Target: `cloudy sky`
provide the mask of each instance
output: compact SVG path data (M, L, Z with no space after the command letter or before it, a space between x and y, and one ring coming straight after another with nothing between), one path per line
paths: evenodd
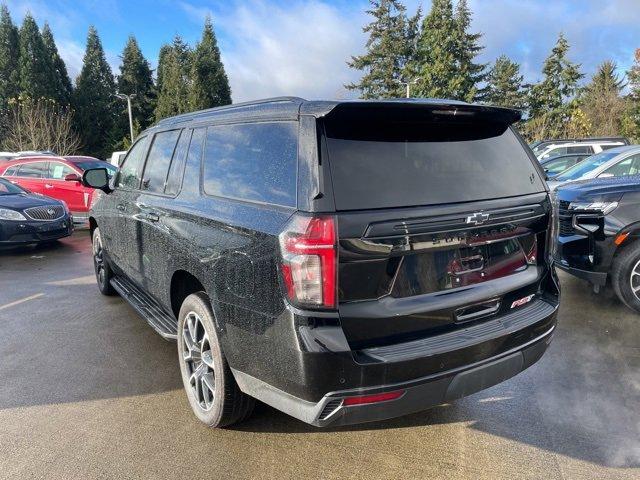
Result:
M368 0L188 0L180 1L158 0L7 0L14 22L20 22L27 11L32 13L40 25L46 20L51 25L62 55L74 78L81 67L87 28L91 23L97 27L109 60L116 73L120 62L119 55L129 34L135 35L152 66L156 66L159 47L178 33L194 46L200 34L207 13L212 16L232 88L234 101L280 95L297 95L309 98L338 98L355 95L344 90L343 85L358 78L358 72L351 71L345 64L352 54L362 53L366 39L361 29L369 20L366 14ZM541 65L562 30L571 44L570 58L583 65L583 71L590 75L601 61L612 58L624 72L632 62L634 49L640 48L640 0L469 0L474 16L473 30L483 33L484 50L479 59L490 63L502 52L519 62L528 81L539 80ZM405 0L408 10L412 14L421 3L427 11L431 0Z

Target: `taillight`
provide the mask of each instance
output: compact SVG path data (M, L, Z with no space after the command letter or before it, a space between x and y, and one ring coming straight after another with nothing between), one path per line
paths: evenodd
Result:
M336 308L337 273L336 232L334 217L328 216L307 217L295 215L284 231L279 236L282 259L282 268L283 278L289 299L294 305L327 308Z

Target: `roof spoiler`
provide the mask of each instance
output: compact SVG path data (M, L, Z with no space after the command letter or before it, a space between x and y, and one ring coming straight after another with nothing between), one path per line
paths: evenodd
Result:
M400 100L376 101L372 102L362 101L351 101L339 102L324 111L317 110L311 113L318 117L324 117L331 118L335 117L350 118L364 117L371 119L377 116L387 119L396 117L405 121L428 121L465 120L505 124L510 125L522 119L522 111L506 108L471 104L453 101L438 101L405 99Z

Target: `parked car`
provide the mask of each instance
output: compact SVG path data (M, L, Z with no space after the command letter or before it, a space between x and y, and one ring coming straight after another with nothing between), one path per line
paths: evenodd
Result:
M631 146L617 147L592 156L579 163L558 175L552 180L548 182L549 187L553 190L566 183L579 180L584 180L596 178L602 178L633 175L640 173L640 145L633 145Z
M588 140L590 141L582 140L584 141L554 143L547 146L540 152L536 155L539 161L543 161L560 155L569 154L585 154L590 155L628 144L621 140Z
M188 400L197 417L210 426L230 425L249 416L255 398L316 427L380 420L414 412L476 392L511 377L536 362L545 352L555 328L559 292L547 242L552 210L541 167L511 125L521 117L518 111L449 101L405 100L336 102L281 98L192 113L166 119L142 133L130 150L112 183L103 168L84 172L84 184L103 190L89 214L98 289L105 294L120 293L164 338L177 339L179 364Z
M560 155L540 162L546 174L548 179L552 179L565 171L569 168L579 163L590 156L589 154L568 154L566 155Z
M589 138L551 139L536 141L529 144L530 147L536 156L537 157L548 147L552 145L558 145L572 143L574 144L584 142L588 143L591 142L605 142L608 144L612 142L623 145L630 145L629 139L622 137L591 137Z
M32 192L48 196L65 202L73 214L75 222L82 223L87 221L94 190L82 185L81 178L84 171L89 168L104 167L112 174L117 170L106 162L88 157L66 159L62 157L48 156L20 158L0 164L0 175Z
M556 191L556 199L559 216L557 245L555 252L557 266L578 277L588 280L596 291L606 285L608 278L621 301L634 310L640 313L640 175L592 179L567 184Z
M73 223L70 212L63 202L29 192L21 187L12 183L6 179L0 177L0 246L37 243L53 241L71 235L73 231Z

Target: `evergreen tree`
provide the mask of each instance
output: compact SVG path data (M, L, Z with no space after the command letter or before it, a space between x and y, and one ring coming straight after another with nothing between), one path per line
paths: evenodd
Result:
M117 92L129 95L135 95L132 99L132 115L140 130L147 128L154 120L154 115L156 99L156 93L153 81L151 68L149 63L144 57L135 38L130 35L124 49L121 58L120 74L117 79ZM124 100L117 104L118 116L115 138L121 138L125 137L130 139L127 106Z
M353 56L348 65L352 68L366 72L359 82L346 85L347 89L360 91L362 98L385 98L402 97L405 93L401 82L405 76L408 82L413 78L412 73L407 68L408 61L414 55L420 9L414 17L408 18L406 14L406 8L397 0L370 0L371 6L367 13L375 19L362 29L370 35L366 43L367 53L360 56Z
M605 61L599 66L590 83L585 87L581 98L582 110L592 126L592 134L604 136L620 134L622 118L621 112L625 111L625 103L621 95L622 90L625 86L624 81L616 72L617 66L613 61Z
M590 83L585 88L585 94L604 92L612 92L618 95L620 94L625 85L624 79L619 76L616 72L617 66L612 60L607 60L600 64Z
M4 110L7 105L7 101L18 96L20 90L19 81L20 83L18 66L19 48L19 41L18 30L12 20L8 8L3 3L0 7L0 110Z
M507 56L503 55L498 58L488 74L486 93L484 100L488 103L493 105L505 107L523 109L526 105L526 92L523 86L523 75L520 74L520 66L516 63L512 61Z
M211 19L207 16L201 41L197 45L192 57L191 76L191 85L189 103L191 110L198 110L231 104L231 91L218 46Z
M451 0L433 0L431 10L423 20L419 35L414 59L410 69L418 78L414 91L416 96L425 97L458 99L464 88L465 80L460 74L457 56L460 52L459 41L459 28L455 19Z
M61 106L65 106L70 104L72 96L72 84L67 72L66 65L60 56L51 30L48 24L45 23L42 30L42 38L48 62L47 77L47 82L49 86L49 91L48 96Z
M556 44L545 61L543 67L543 81L531 87L530 96L530 113L532 117L561 110L567 100L575 95L578 89L578 82L584 76L580 71L580 65L572 63L567 57L569 45L563 34L560 34Z
M159 65L159 73L162 79L161 88L158 94L158 98L156 110L156 118L157 120L189 111L190 71L191 73L191 57L192 53L188 45L184 42L180 36L176 36L171 46L163 54L162 61L162 65Z
M76 81L75 99L77 131L81 134L84 145L84 152L105 159L110 153L111 140L110 135L113 130L115 120L114 115L114 96L116 92L114 79L109 65L106 60L103 48L95 28L91 26L88 33L86 49L81 72Z
M156 71L156 90L158 93L161 91L163 82L163 77L162 73L166 67L167 56L171 49L171 45L167 44L163 44L160 49L159 54L158 61L158 65Z
M640 48L635 50L635 62L627 73L629 92L627 98L625 111L623 113L621 133L639 142L640 142Z
M486 70L487 64L480 64L475 62L477 55L482 51L483 47L478 44L483 34L479 33L469 33L469 29L471 25L472 16L466 0L459 0L457 4L454 19L456 27L457 43L456 61L459 69L457 73L461 78L460 83L460 90L455 97L468 102L479 101L486 92L482 89L479 89L479 85L486 80L487 76Z
M49 81L51 68L51 62L43 41L41 34L35 21L31 14L27 13L19 32L19 59L20 93L25 96L33 99L46 98L52 98L52 86Z

